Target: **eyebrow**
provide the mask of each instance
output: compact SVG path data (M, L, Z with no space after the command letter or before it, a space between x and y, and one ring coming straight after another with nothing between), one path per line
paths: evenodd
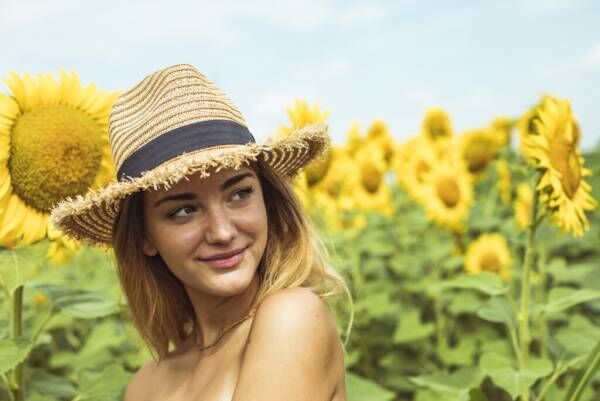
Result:
M169 201L173 201L192 200L196 199L196 194L188 192L172 195L166 196L157 201L154 205L154 207L157 207L163 203ZM252 177L254 175L251 173L244 173L228 178L220 187L220 191L223 191L239 182L248 177Z

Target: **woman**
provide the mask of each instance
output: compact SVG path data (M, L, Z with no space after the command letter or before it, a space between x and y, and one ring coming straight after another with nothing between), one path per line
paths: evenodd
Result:
M109 120L109 136L119 181L104 188L61 203L53 210L53 221L60 229L85 242L114 247L121 285L129 303L134 324L157 359L144 365L132 378L125 393L125 401L179 400L252 401L258 400L345 401L344 352L335 321L324 301L349 291L340 275L326 265L326 253L290 186L291 178L310 162L323 155L328 146L327 126L318 124L299 129L287 137L256 144L237 108L216 86L190 65L177 65L154 72L117 99Z

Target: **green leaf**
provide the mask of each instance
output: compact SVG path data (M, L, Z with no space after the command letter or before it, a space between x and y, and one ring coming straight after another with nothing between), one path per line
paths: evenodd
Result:
M548 298L548 302L543 309L546 313L555 313L560 312L579 304L600 298L600 291L598 291L587 289L579 289L564 287L557 287L552 289L551 288Z
M429 323L423 324L420 319L418 310L412 310L402 315L399 323L395 331L393 338L394 343L399 344L407 343L424 339L429 337L434 332L435 328L434 323Z
M484 301L483 301L478 293L471 291L460 291L452 294L450 298L450 304L448 307L449 312L454 315L467 314L475 314L482 305Z
M471 388L478 385L481 379L481 372L476 368L471 367L457 370L451 374L443 373L443 372L409 378L410 381L419 386L427 388L439 394L444 399L463 401L469 401L469 393Z
M41 241L35 244L13 250L9 249L0 249L0 285L5 286L8 291L12 294L16 288L22 285L28 280L35 276L37 269L45 263L45 255L47 251L48 245L47 241Z
M112 365L99 372L84 370L79 373L79 393L75 400L80 401L86 400L89 401L113 401L121 398L130 376L121 366Z
M599 368L600 370L600 340L590 354L583 367L579 371L570 386L564 401L577 401L583 392L587 384Z
M552 363L548 360L536 360L532 359L531 366L526 369L516 369L513 360L505 355L489 352L482 355L480 359L480 365L482 372L490 377L496 386L502 387L505 390L515 399L518 395L529 389L536 381L552 372Z
M473 289L484 293L488 295L500 295L506 292L509 289L498 275L490 272L482 272L476 275L471 275L463 274L445 283L443 288L450 288Z
M373 382L352 373L347 373L346 377L347 395L348 401L390 401L394 399L395 395L393 392L386 389Z
M558 342L567 350L576 355L587 355L590 349L593 349L596 343L596 339L600 337L600 327L599 327L583 316L575 314L569 321L568 325L557 330L555 337Z
M106 316L119 312L118 302L115 300L101 293L91 292L82 292L74 294L67 295L56 300L55 306L61 309L63 313L77 318L86 319L92 319Z
M33 371L26 380L28 384L28 390L56 398L65 398L70 400L77 395L77 390L73 384L67 379L63 377L52 375L42 370L38 369Z
M445 365L450 366L468 366L473 364L473 357L476 351L476 341L474 337L464 337L453 349L445 346L438 350L438 355Z
M516 327L516 323L513 310L510 304L505 298L498 297L494 297L489 299L487 303L482 306L478 311L478 315L481 319L493 322L506 324L513 331Z
M12 369L20 363L25 360L32 348L32 344L29 339L21 338L10 338L8 339L0 340L0 375Z

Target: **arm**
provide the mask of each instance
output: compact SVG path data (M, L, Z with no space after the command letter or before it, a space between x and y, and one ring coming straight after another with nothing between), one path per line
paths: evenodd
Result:
M336 388L344 378L344 368L343 353L336 323L324 302L310 290L305 288L288 288L280 291L264 300L257 311L242 364L239 378L232 401L330 401Z

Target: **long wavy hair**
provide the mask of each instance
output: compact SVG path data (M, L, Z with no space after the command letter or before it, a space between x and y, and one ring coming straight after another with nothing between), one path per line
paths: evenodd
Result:
M329 264L330 256L328 251L294 192L290 182L276 174L263 161L259 160L248 166L256 172L262 187L264 200L268 216L268 230L266 247L258 268L260 284L255 301L255 306L280 289L300 286L309 288L331 307L331 301L337 300L343 293L347 296L350 313L343 344L345 349L352 325L354 312L351 293L342 276ZM148 257L142 250L144 234L143 201L143 192L137 192L123 200L113 227L113 246L118 268L118 276L129 306L134 324L155 358L162 359L168 354L171 344L176 348L183 343L196 323L193 307L181 282L170 270L159 255Z

